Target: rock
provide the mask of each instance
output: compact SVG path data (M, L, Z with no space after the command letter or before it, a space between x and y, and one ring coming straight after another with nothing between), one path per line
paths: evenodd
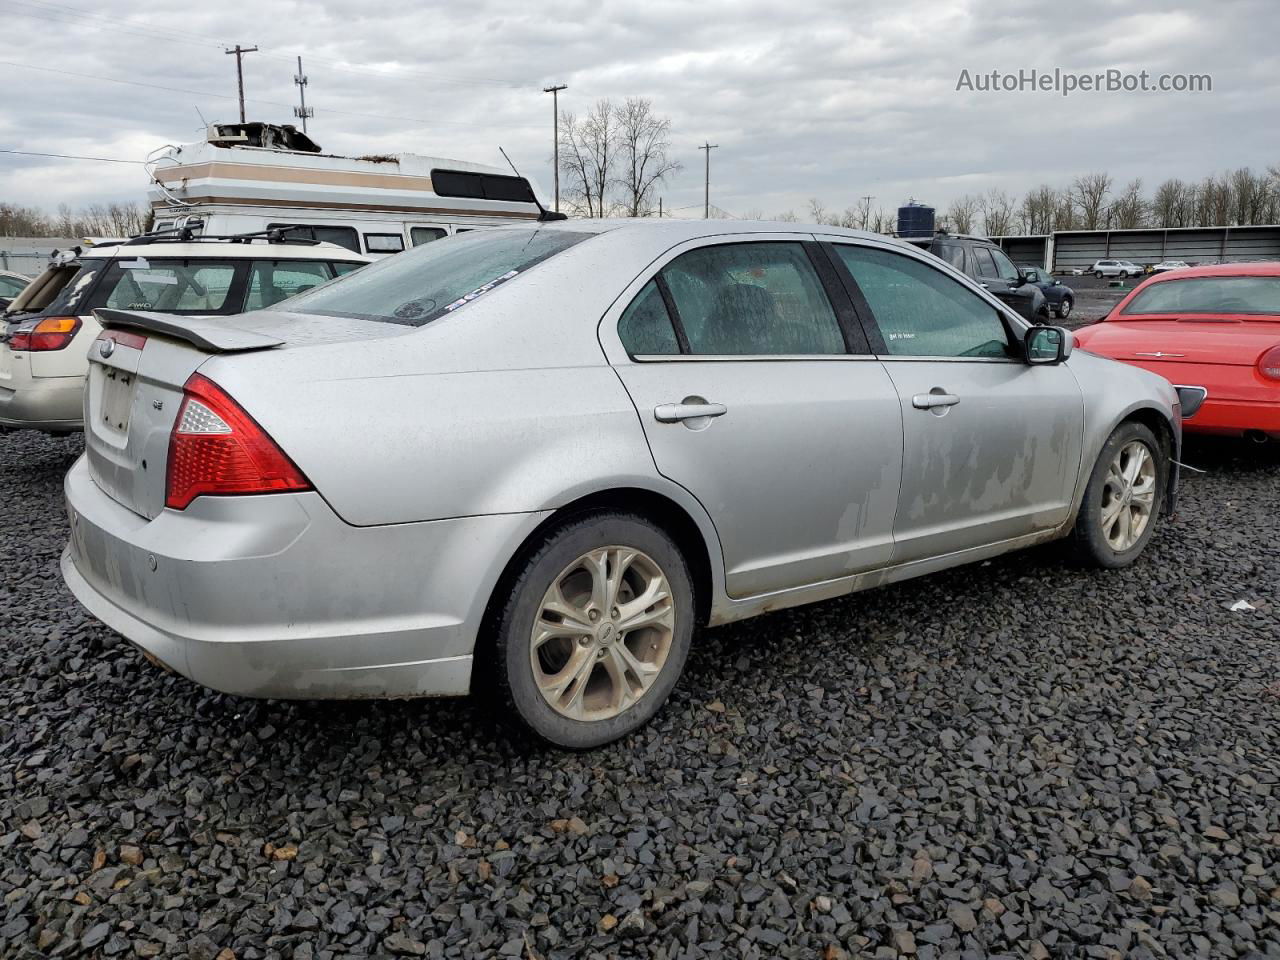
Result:
M123 845L119 849L118 854L118 858L123 863L135 866L142 865L144 857L141 849L135 846Z
M912 955L916 953L917 949L915 938L911 931L907 930L895 930L891 937L893 946L899 955Z
M953 904L948 908L947 915L956 928L962 932L971 932L977 928L977 920L973 912L968 906L961 904Z

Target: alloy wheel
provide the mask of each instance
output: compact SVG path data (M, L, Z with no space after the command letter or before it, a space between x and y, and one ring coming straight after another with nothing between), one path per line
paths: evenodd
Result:
M532 630L530 654L535 683L546 702L558 713L573 720L592 721L613 718L629 709L646 693L660 675L671 650L676 627L675 608L670 585L660 566L647 554L626 546L607 546L584 554L565 567L554 579L542 598Z
M1122 447L1109 465L1102 489L1100 519L1103 535L1110 547L1119 554L1132 548L1140 539L1149 525L1155 501L1157 476L1155 459L1147 444L1140 440L1132 440Z

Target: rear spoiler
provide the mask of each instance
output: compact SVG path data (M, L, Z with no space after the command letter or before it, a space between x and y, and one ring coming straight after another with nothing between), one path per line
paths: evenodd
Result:
M223 319L211 320L206 318L104 308L94 309L94 313L103 328L125 327L158 333L186 341L203 350L213 353L241 352L268 349L283 345L283 340L234 326Z

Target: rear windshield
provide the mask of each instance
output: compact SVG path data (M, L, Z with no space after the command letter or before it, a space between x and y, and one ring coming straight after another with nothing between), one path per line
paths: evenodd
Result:
M1159 282L1139 291L1123 311L1124 315L1147 314L1176 314L1183 315L1206 314L1280 315L1280 277L1231 276L1227 277L1195 277Z
M587 232L542 227L478 231L442 239L380 261L323 288L296 297L274 309L407 325L420 326L451 312L594 234Z
M101 261L86 260L69 262L50 267L34 280L21 297L17 298L11 308L5 315L8 320L42 313L53 315L74 313L77 302L92 285L102 268Z

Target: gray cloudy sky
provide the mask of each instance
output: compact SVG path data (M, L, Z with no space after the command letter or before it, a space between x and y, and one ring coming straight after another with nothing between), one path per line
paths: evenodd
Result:
M415 152L501 164L498 145L549 188L551 104L541 87L553 81L568 83L561 109L584 112L597 97L647 96L672 122L672 152L686 166L663 191L668 208L701 204L703 139L721 145L712 155L712 201L732 213L804 211L811 196L838 210L867 193L889 210L909 196L944 207L956 195L1001 186L1016 194L1042 182L1063 186L1077 173L1106 169L1119 181L1141 176L1149 190L1167 176L1194 177L1243 165L1280 164L1280 57L1276 52L1280 7L1274 0L1162 3L873 0L834 2L727 0L622 2L473 0L467 3L389 0L209 0L163 5L133 0L0 0L6 42L0 67L7 92L0 110L0 148L133 159L161 144L201 139L199 111L211 121L236 119L234 59L221 52L228 42L261 47L244 60L250 119L292 122L294 54L304 55L314 139L333 152ZM0 200L44 206L143 197L142 168L119 164L34 159L0 154ZM956 93L959 73L1056 68L1084 73L1108 70L1212 74L1211 93Z

